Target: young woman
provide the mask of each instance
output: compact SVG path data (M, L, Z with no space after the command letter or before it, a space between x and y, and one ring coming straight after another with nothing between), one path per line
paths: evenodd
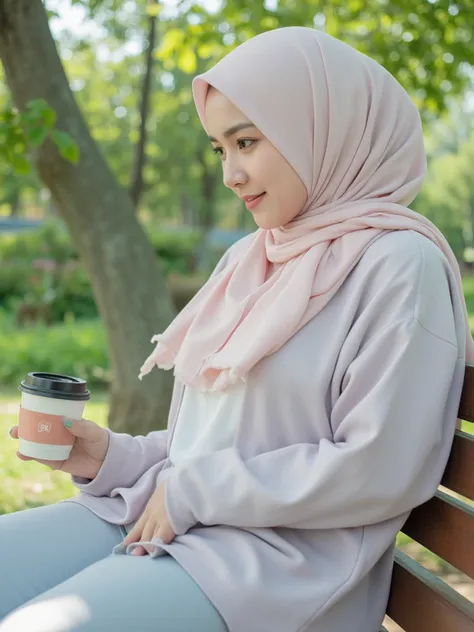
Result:
M350 47L312 28L292 27L267 32L245 42L192 84L199 117L222 164L224 184L245 202L259 229L228 250L209 281L162 335L141 371L141 378L155 366L175 371L175 386L167 430L136 437L103 430L91 422L72 423L71 431L79 437L69 461L52 465L72 474L81 492L74 500L0 517L0 600L1 632L15 629L42 630L200 632L377 632L384 615L392 571L394 540L412 508L429 499L438 487L451 447L466 361L474 357L458 267L446 240L430 222L407 208L421 188L426 166L420 117L407 94L386 70Z

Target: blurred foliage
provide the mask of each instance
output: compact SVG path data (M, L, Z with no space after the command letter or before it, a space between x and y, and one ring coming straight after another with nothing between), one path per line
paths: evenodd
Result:
M198 3L181 3L183 14L172 22L174 28L167 28L158 56L170 68L175 66L192 73L196 70L196 55L212 62L256 34L279 27L297 25L320 28L369 55L384 65L414 97L423 111L440 112L445 108L447 95L462 91L467 79L462 69L464 63L474 64L474 48L472 44L472 15L474 8L472 0L453 2L449 0L369 0L334 0L329 4L320 0L307 0L298 4L293 0L279 0L276 8L267 8L264 3L255 3L250 0L224 0L219 10L211 14ZM95 2L95 10L106 7L108 3Z
M24 112L19 112L16 108L7 106L0 114L0 155L12 168L15 173L19 175L29 174L31 170L31 165L27 157L27 152L32 149L40 147L48 138L54 143L62 157L73 164L77 164L79 157L79 149L76 143L69 134L56 128L56 112L42 99L35 99L28 103Z
M471 276L466 276L463 280L463 287L467 308L471 322L471 329L474 333L474 275L469 275Z
M121 185L127 189L131 179L134 148L138 138L140 90L144 69L144 52L150 11L157 12L157 62L154 66L144 176L144 194L140 208L145 217L153 217L177 226L206 227L213 224L228 228L252 228L252 215L220 184L220 162L211 152L195 111L191 93L191 75L203 72L233 48L255 34L281 26L299 24L324 29L378 60L394 74L409 91L430 124L435 124L453 96L462 94L469 81L469 66L474 60L471 16L474 9L474 1L422 0L373 0L369 2L336 0L329 5L318 0L297 3L292 0L280 0L273 10L270 3L252 3L248 0L227 0L214 12L197 2L178 2L177 9L147 0L75 0L72 8L82 7L92 24L87 33L76 27L56 29L58 47L72 88L94 136ZM6 161L0 159L0 201L15 209L27 189L39 187L38 183L8 170ZM68 3L50 1L52 26L56 15L67 14ZM8 93L0 78L0 111L11 112ZM39 141L43 133L41 127L35 132ZM21 142L16 149L21 157Z
M427 108L438 110L442 109L449 91L460 92L464 79L460 68L464 62L473 64L474 50L472 44L472 14L474 7L472 0L410 0L334 0L329 4L320 0L264 2L256 3L249 0L224 0L210 12L203 2L181 0L174 11L165 5L161 6L160 21L164 26L164 35L159 58L193 74L200 58L213 62L234 47L258 33L280 27L294 25L312 26L323 29L378 60L412 92L419 92ZM136 0L125 3L114 0L73 0L72 4L84 7L88 16L116 37L132 40L143 31L149 5L148 0Z
M8 362L3 362L0 368L0 384L18 385L26 372L33 370L60 373L81 377L94 386L105 386L110 380L108 355L102 322L98 319L93 321L69 322L48 327L40 324L23 329L17 329L7 313L0 311L0 322L2 326L2 336L0 336L0 352L2 358L8 358Z
M48 222L40 229L30 232L0 238L0 259L2 263L0 278L0 304L14 312L18 313L22 306L47 305L52 322L60 322L68 318L78 319L95 317L98 313L88 277L78 258L67 231L61 221ZM196 247L200 236L195 232L162 232L150 228L149 236L165 274L169 279L174 293L173 279L176 286L177 305L182 307L189 299L203 280L202 276L191 275L191 280L187 283L179 280L181 276L189 276L195 268ZM216 253L214 259L220 254Z
M454 151L450 151L449 147L444 152L438 151L430 163L429 171L421 193L414 204L414 209L431 219L440 229L448 240L459 261L468 260L473 261L474 245L474 172L472 167L474 163L474 128L467 138L459 138L453 146L453 135L449 141Z
M12 261L23 260L31 263L35 259L39 258L46 259L53 259L59 264L65 263L71 259L77 259L77 253L72 243L69 235L63 223L58 220L50 220L37 230L7 235L0 237L0 259L5 263Z
M0 355L4 360L0 366L0 385L15 385L30 370L63 373L82 377L95 387L107 387L112 380L105 334L101 320L97 316L94 320L76 319L69 310L62 322L50 325L39 322L23 327L18 327L13 312L0 307ZM200 288L206 280L202 277L185 278L178 276L172 276L169 281L171 292L177 309L181 310Z

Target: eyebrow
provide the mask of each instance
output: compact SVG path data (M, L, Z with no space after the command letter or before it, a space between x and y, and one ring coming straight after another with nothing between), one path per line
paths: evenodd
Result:
M249 128L257 128L254 124L250 122L242 122L231 127L223 133L224 138L229 138L237 132ZM207 136L211 142L218 142L217 139L211 136Z

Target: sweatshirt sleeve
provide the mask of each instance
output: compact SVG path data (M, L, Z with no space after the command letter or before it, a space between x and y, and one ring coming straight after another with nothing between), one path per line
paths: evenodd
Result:
M331 423L334 430L333 441L321 440L318 444L300 443L245 459L234 447L200 457L172 470L166 484L166 501L170 520L177 535L182 534L197 523L208 525L222 524L243 527L286 527L306 529L350 528L379 522L401 515L427 500L435 493L447 461L453 437L464 372L464 357L459 357L457 346L431 333L415 318L408 319L387 327L370 339L347 368L343 389L332 410Z
M161 430L152 432L145 436L134 436L124 433L117 433L106 428L109 438L109 444L105 459L95 478L91 480L80 477L72 476L72 482L83 492L95 496L108 496L116 487L131 488L140 477L149 469L167 457L168 430Z

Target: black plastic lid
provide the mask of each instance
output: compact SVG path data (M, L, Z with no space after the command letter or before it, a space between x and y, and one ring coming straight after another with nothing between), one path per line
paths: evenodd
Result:
M86 381L79 378L58 374L38 372L30 372L27 376L21 383L19 390L23 392L35 395L60 399L80 401L90 400L90 393L87 389L87 385Z

